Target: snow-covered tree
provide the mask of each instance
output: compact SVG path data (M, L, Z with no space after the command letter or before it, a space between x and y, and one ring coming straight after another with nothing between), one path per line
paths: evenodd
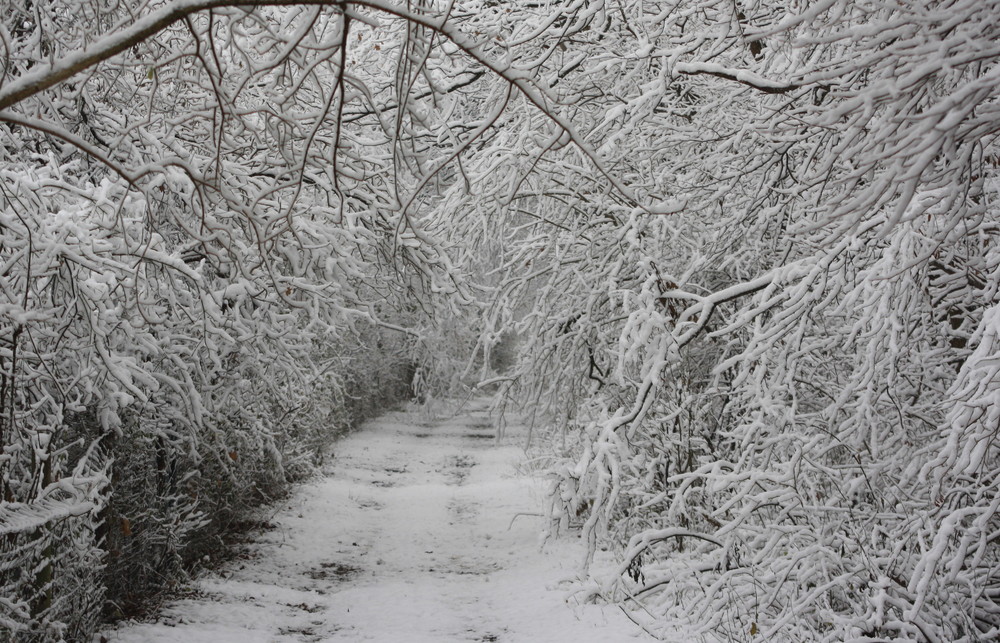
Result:
M1000 627L995 602L995 425L987 408L996 397L990 319L997 295L996 217L997 5L982 2L830 3L695 2L661 5L593 3L595 26L553 48L575 61L551 79L593 150L625 189L601 182L579 147L547 155L510 194L498 186L496 201L520 227L498 295L519 311L529 350L510 389L529 400L548 400L566 462L556 469L553 518L568 524L580 519L592 543L605 534L625 544L620 578L605 593L642 607L634 616L665 632L675 620L728 639L803 640L986 640ZM635 194L683 202L674 215L661 214ZM574 14L549 28L573 30Z
M279 492L283 484L308 469L318 447L338 430L380 407L385 396L407 394L419 331L442 294L467 291L435 242L407 209L418 200L434 120L423 126L425 81L393 76L392 49L404 61L421 43L398 21L377 29L339 7L321 5L249 10L218 3L92 4L56 1L4 6L4 82L0 86L3 192L0 198L3 305L0 352L3 525L0 625L26 639L82 639L100 614L102 579L95 571L105 562L116 608L125 610L194 560L216 552L218 535L248 502ZM404 117L395 104L412 102Z

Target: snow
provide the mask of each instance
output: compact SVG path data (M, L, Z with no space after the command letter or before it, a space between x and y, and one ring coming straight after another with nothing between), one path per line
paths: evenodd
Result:
M335 443L323 478L302 486L270 521L276 528L264 532L237 560L215 573L196 580L187 597L167 605L152 623L128 623L102 634L110 641L122 643L241 643L297 641L374 641L424 643L456 641L567 642L580 643L648 639L616 606L576 602L580 565L585 557L585 543L574 534L552 539L539 549L545 481L524 471L523 427L509 425L502 440L496 441L484 400L472 400L455 416L427 420L415 409L391 412Z

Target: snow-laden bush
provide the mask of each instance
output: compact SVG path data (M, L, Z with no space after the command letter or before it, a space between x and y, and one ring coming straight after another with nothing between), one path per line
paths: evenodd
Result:
M207 13L188 3L183 21L174 2L100 7L54 0L25 6L3 2L0 161L0 489L4 504L0 620L20 640L85 639L107 591L107 614L129 614L158 591L179 581L194 562L220 557L225 534L249 505L280 496L288 483L314 471L330 438L411 393L418 327L458 279L415 215L389 199L395 164L410 158L375 113L340 122L346 100L337 50L350 27L338 7L297 7L275 11L219 7ZM362 70L392 90L391 75L379 66ZM137 20L133 12L173 17L165 22ZM413 188L413 175L399 168L402 189ZM84 67L87 74L62 82Z
M398 332L371 327L338 337L313 331L285 306L250 296L262 289L241 278L227 279L201 261L184 262L181 249L148 228L144 203L107 180L96 186L78 183L77 167L49 162L5 170L6 207L2 225L6 334L10 339L3 352L3 440L4 552L0 575L5 598L1 612L5 628L27 641L84 638L100 613L106 590L111 614L130 614L159 591L179 581L195 561L224 554L223 538L248 507L282 494L288 482L313 471L322 448L334 436L393 400L408 395L411 376L409 341Z
M596 158L556 129L524 150L481 162L505 167L479 184L505 218L488 233L499 236L508 224L505 275L496 290L495 324L516 324L524 340L520 369L508 380L507 394L534 408L563 459L552 468L553 527L580 525L595 549L602 538L620 546L621 575L601 581L604 597L620 601L648 628L668 636L674 625L726 640L989 640L998 633L995 465L997 445L994 316L999 282L997 243L998 27L996 2L705 2L650 11L634 3L589 3L548 24L565 36L554 54L562 64L531 68L565 99ZM636 194L683 202L664 215ZM545 118L525 116L513 125L545 132ZM602 170L628 183L602 193ZM524 60L548 60L525 53L545 39L518 40Z

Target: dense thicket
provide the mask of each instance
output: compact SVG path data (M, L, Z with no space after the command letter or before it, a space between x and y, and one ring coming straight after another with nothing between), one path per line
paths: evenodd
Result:
M0 615L8 627L83 633L95 599L81 573L127 548L177 558L176 546L152 533L194 534L204 520L227 520L229 508L204 504L207 486L241 489L240 503L308 451L359 376L412 369L418 391L439 390L473 373L502 386L500 400L527 405L551 458L553 527L580 525L594 548L602 538L618 546L622 573L601 583L602 596L623 603L648 631L667 638L674 624L726 640L988 640L1000 633L998 402L998 184L1000 4L994 0L742 0L493 2L264 2L248 8L216 0L140 2L35 1L3 5L2 287L3 551ZM116 501L150 494L145 541ZM513 371L495 378L493 348L517 335L520 357ZM473 334L480 339L469 369L462 370Z
M652 632L669 633L673 622L730 640L989 640L1000 632L998 560L997 335L998 271L997 152L1000 6L992 2L711 2L590 4L568 9L511 58L524 61L586 143L562 148L556 125L545 158L510 158L518 183L501 177L478 195L518 227L498 294L523 331L526 352L510 392L545 408L565 461L554 466L554 519L582 523L592 543L605 536L622 545L621 577L604 583L603 594L625 602ZM602 171L614 176L623 188L608 187Z
M179 580L193 562L223 555L221 540L247 507L280 494L287 483L311 471L330 437L410 393L415 369L436 363L421 333L439 298L433 291L442 272L432 246L418 247L412 230L400 229L386 190L411 159L406 135L387 137L375 116L344 116L342 61L326 49L348 35L340 13L320 8L251 13L239 9L194 13L165 25L61 84L41 89L30 79L47 79L144 23L143 17L171 4L54 2L4 3L0 143L0 445L0 640L86 640L99 614L130 614L153 594ZM11 99L26 82L33 91ZM421 387L440 385L425 376Z

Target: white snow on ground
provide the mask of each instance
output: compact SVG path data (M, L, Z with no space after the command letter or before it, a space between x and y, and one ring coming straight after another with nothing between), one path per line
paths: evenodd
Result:
M170 603L152 623L130 623L102 634L110 641L125 643L240 643L365 641L410 643L466 641L606 643L647 637L614 606L576 604L570 596L583 553L581 540L571 535L537 546L543 519L540 514L544 481L519 472L524 459L521 430L511 426L498 444L483 400L473 400L452 417L429 421L414 410L391 412L336 443L324 478L301 487L272 520L276 528L266 532L248 549L249 560L237 560L218 572L195 582L190 598Z

